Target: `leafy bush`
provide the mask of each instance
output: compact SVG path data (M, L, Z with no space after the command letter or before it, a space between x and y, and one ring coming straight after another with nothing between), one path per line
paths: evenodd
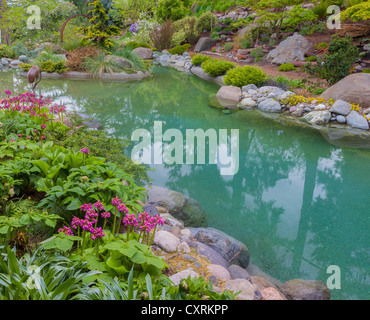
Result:
M169 20L176 21L181 19L185 16L188 11L190 7L190 1L186 0L159 0L157 7L156 14L156 16L159 21L163 21Z
M211 59L209 56L200 54L198 54L192 57L192 64L196 66L202 65L202 63Z
M252 47L252 44L250 39L246 38L239 40L239 44L241 49L248 49Z
M329 85L332 85L348 75L355 62L359 57L359 53L358 48L354 45L352 45L352 38L340 38L334 34L328 47L328 54L322 56L318 58L318 62L316 66L309 65L306 67L307 71L318 75L323 78L327 81Z
M174 55L176 54L181 55L185 52L189 50L191 46L190 44L186 44L182 45L179 45L170 50L169 51L170 54Z
M281 64L278 69L280 71L285 72L289 71L296 70L296 69L292 63L283 63L285 64Z
M174 28L173 23L169 20L166 21L166 22L162 24L155 30L150 33L150 38L157 49L157 50L161 51L170 47L174 34Z
M206 61L202 63L202 67L205 72L214 77L219 76L224 74L229 70L235 67L235 64L231 62L221 59L215 59L215 58Z
M48 61L38 62L37 65L39 65L41 71L44 72L52 73L54 72L58 73L62 73L68 70L68 67L66 67L65 61L54 62L50 60L46 60ZM24 72L28 72L29 70L32 66L32 64L22 63L20 66Z
M196 40L199 32L197 31L196 24L197 19L194 17L186 17L182 19L175 22L174 21L174 25L175 33L173 39L173 45L178 45L184 43L188 43L193 44Z
M12 48L4 44L0 44L0 59L3 58L13 58L15 57L15 53L13 52Z
M220 40L220 36L217 31L212 31L211 36L211 38L215 41L216 41Z
M263 51L262 47L257 47L253 49L252 49L250 53L251 57L253 57L254 58L256 62L260 61L263 56Z
M172 46L177 46L186 43L187 39L186 33L183 31L179 31L174 34L170 44Z
M230 43L225 43L223 47L224 51L228 52L232 50L234 48L234 44L229 42Z
M61 73L67 71L68 69L65 65L65 61L54 62L50 60L43 62L40 65L40 70L44 72L45 72L54 73L52 72Z
M317 61L317 57L315 56L310 56L304 59L306 60L304 61L308 62L312 62Z
M195 27L198 33L202 33L205 30L211 30L212 25L216 23L217 21L217 17L216 17L209 11L208 11L199 16L200 17L196 20Z
M341 12L341 19L344 20L348 19L349 20L356 22L361 20L366 21L370 19L370 1L366 1L350 7L345 10L345 11Z
M224 79L225 84L240 87L250 84L259 84L266 80L267 76L262 70L262 69L258 67L248 66L242 67L237 67L228 71Z
M106 50L114 46L113 42L110 38L114 36L119 36L121 29L114 25L108 25L109 17L103 5L100 0L88 4L94 8L90 9L87 13L93 17L89 20L92 24L91 26L78 28L83 32L85 36L81 40L81 45L87 45L92 44L102 48Z

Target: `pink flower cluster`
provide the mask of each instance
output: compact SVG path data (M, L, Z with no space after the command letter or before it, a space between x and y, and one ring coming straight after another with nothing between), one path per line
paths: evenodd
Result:
M41 108L48 108L51 115L65 112L66 108L65 105L51 104L54 102L50 99L41 97L36 99L35 94L28 92L20 94L17 96L11 96L11 91L5 89L4 93L9 96L1 100L0 103L0 109L7 109L11 111L28 112L32 116L46 117L46 121L50 120L48 113L40 113ZM38 110L38 112L35 111Z
M72 232L71 228L70 228L66 226L65 226L62 228L58 229L58 232L61 232L67 235L74 236L73 232Z
M91 153L89 152L88 148L82 148L80 151L83 153L87 154L87 155Z
M137 220L135 215L133 214L125 216L122 221L123 222L125 226L130 226L137 227L141 230L139 231L145 231L143 232L148 233L156 228L157 225L161 225L163 226L165 222L164 221L159 215L152 217L147 213L145 211L139 215Z
M102 218L106 219L110 217L110 213L105 211L102 203L98 200L93 206L90 202L89 204L84 204L80 207L81 211L86 212L84 220L75 216L71 221L71 225L72 229L78 229L80 226L82 230L87 231L91 233L91 238L94 240L100 237L104 237L106 235L103 231L102 227L97 227L96 225L98 221L100 211L104 211L100 214ZM65 226L60 230L72 230Z
M121 212L125 212L125 214L128 214L129 211L125 204L121 203L122 200L117 197L114 197L112 201L112 205L116 206L118 211Z

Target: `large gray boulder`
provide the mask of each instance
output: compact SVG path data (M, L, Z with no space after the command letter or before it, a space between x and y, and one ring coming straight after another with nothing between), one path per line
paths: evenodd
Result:
M343 100L349 103L358 104L360 105L360 107L366 108L370 107L370 74L362 73L356 73L348 76L341 80L321 94L320 97L326 100L332 99L335 100Z
M141 59L144 60L148 60L153 58L153 50L149 48L142 47L138 47L131 52L135 54Z
M316 124L316 125L328 123L330 120L332 116L330 111L324 110L326 111L314 111L310 112L303 117L306 121L312 124Z
M228 263L220 253L203 243L196 241L191 241L188 243L190 247L196 250L197 254L204 256L211 262L218 265L222 266L226 268L228 267Z
M128 60L122 57L117 56L113 55L109 55L108 58L111 62L112 61L118 65L123 68L127 68L128 69L133 68L133 64Z
M191 236L201 243L205 244L213 249L217 252L227 261L229 265L234 264L241 266L242 268L246 268L248 266L250 258L250 253L246 246L241 242L226 234L219 230L212 228L189 228L191 231Z
M208 37L203 37L199 39L194 49L195 52L199 52L207 50L211 48L214 44L214 42L212 38Z
M288 300L329 300L331 295L329 290L323 282L315 280L308 280L294 279L286 282L279 288L284 295Z
M285 63L289 63L293 61L304 61L305 57L305 53L310 49L311 43L305 38L297 33L293 34L295 35L289 37L280 43L278 47L271 51L266 58L266 60L274 64L278 64L279 65Z
M280 112L282 108L279 102L271 98L268 99L259 103L258 106L259 109L264 112Z
M352 110L347 117L347 124L352 127L355 128L366 130L370 129L369 128L369 124L367 120L356 111L354 110Z
M216 95L216 97L220 104L228 108L235 108L241 99L241 96L242 92L240 88L235 86L225 86L221 87Z
M174 252L176 251L179 244L180 244L180 240L176 236L169 232L160 230L161 231L157 231L154 238L153 243L157 245L164 250L168 252Z
M341 100L337 100L333 105L330 110L333 113L341 115L346 116L350 113L352 106L348 102Z
M205 213L198 202L188 197L181 193L161 187L157 186L153 186L152 188L147 187L148 195L147 204L151 204L155 206L160 206L166 208L171 215L177 219L182 220L186 226L198 227L202 227L207 226L206 214Z

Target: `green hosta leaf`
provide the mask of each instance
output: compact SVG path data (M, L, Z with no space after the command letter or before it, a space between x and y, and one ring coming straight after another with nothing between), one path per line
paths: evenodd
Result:
M63 165L66 155L64 153L60 152L57 157L53 160L52 165L55 166L61 164Z
M116 240L118 241L114 241L109 243L103 246L105 247L102 248L109 250L115 250L119 251L121 249L126 245L124 241L120 240Z
M55 238L55 246L56 248L61 250L65 252L71 249L73 245L73 241L68 239Z
M147 262L147 257L144 255L145 254L139 251L135 251L137 252L130 258L132 262L136 264L140 264L140 265L146 262Z
M37 183L37 189L38 191L42 191L46 192L54 186L53 181L51 179L47 178L41 178Z
M152 265L161 270L165 268L167 266L163 260L164 259L162 259L158 257L153 255L154 256L148 256L146 262L149 264L147 265Z
M47 176L49 171L50 166L45 161L39 160L35 160L31 162L33 163L31 164L33 164L43 172L45 176Z
M87 194L79 187L75 187L67 190L69 191L67 192L74 192L82 196L84 196Z
M4 227L3 225L0 229L0 234L7 234L10 227L11 226L6 225Z
M118 275L122 275L128 272L128 271L122 263L121 259L119 259L116 255L112 254L110 258L108 258L106 262L107 266L113 269Z
M23 214L19 220L19 222L23 225L29 225L31 222L31 217L27 214Z
M105 263L100 261L99 260L96 256L92 255L88 255L84 258L87 262L87 266L89 270L95 270L103 272L108 270Z
M76 199L74 199L67 208L67 210L73 210L71 211L75 210L80 209L80 208L83 204L78 198Z

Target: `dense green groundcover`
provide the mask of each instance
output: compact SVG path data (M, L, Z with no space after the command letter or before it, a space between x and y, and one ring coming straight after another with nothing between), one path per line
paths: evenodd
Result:
M123 155L121 142L101 132L80 127L78 120L74 122L75 129L70 129L57 120L63 120L65 108L57 105L47 98L36 98L31 92L14 97L6 90L7 97L0 101L0 252L0 299L20 300L81 299L92 300L171 299L234 299L235 296L226 291L220 294L213 291L212 283L206 282L204 278L185 280L176 287L164 273L168 267L164 260L152 253L150 246L157 228L163 221L159 216L151 217L142 210L147 191L139 184L149 182L145 168L132 162L128 157ZM120 227L124 227L125 233L119 234Z

